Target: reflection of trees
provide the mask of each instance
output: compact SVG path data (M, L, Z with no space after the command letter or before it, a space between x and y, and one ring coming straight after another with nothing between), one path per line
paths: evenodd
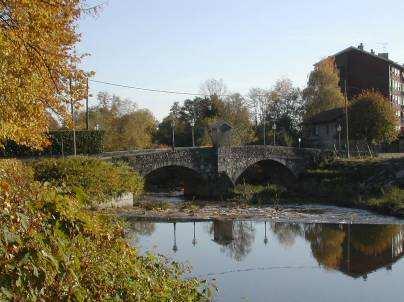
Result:
M306 228L305 237L310 243L313 255L319 263L323 265L329 269L334 269L338 268L341 263L343 259L343 243L346 235L344 231L337 225L332 225L315 224L311 225L307 225Z
M319 263L328 269L336 269L354 277L365 276L369 273L383 267L389 268L396 261L403 256L404 238L400 226L392 225L337 225L311 224L305 226L305 237L310 243L313 255Z
M144 221L130 220L126 220L127 226L127 233L126 237L128 238L129 242L136 244L138 243L138 237L141 236L149 236L153 234L155 230L155 223Z
M294 245L297 236L301 236L303 233L303 229L301 224L293 223L280 223L274 222L276 223L272 223L272 230L276 235L279 242L285 247L290 247Z
M210 232L213 233L214 241L222 246L223 250L228 252L230 256L237 261L240 261L247 256L247 255L251 250L252 243L254 242L255 236L255 229L252 222L241 221L221 220L214 220Z
M392 244L392 240L396 234L400 231L400 226L396 225L389 225L385 226L371 225L366 226L360 225L354 225L350 228L352 228L351 243L353 247L365 255L374 256L380 255L386 251L391 249Z

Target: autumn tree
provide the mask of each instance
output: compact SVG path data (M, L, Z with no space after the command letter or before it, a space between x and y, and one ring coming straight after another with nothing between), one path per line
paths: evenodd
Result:
M374 143L376 144L385 142L388 143L394 141L397 137L399 133L397 128L398 124L398 117L396 116L396 112L391 103L391 102L380 93L375 91L365 91L354 99L349 110L349 117L350 135L352 139L365 141L368 143Z
M157 121L153 115L149 110L137 108L136 104L129 99L125 99L115 95L111 95L105 92L100 92L97 96L98 104L89 109L89 114L90 128L97 128L104 131L104 147L107 151L149 148L153 146L153 140L157 126ZM85 112L81 111L77 119L79 128L85 128Z
M216 80L218 79L208 79L201 84L200 89L201 94L208 97L211 97L215 95L220 98L225 96L228 92L228 91L227 87L222 79Z
M83 57L76 52L76 45L80 40L80 36L77 32L77 22L84 13L93 12L97 8L86 8L86 2L82 0L47 1L33 0L18 1L14 0L0 1L0 100L1 104L0 119L0 146L7 140L13 140L18 143L37 148L44 146L47 142L45 133L48 129L47 109L67 119L69 115L65 105L73 99L80 99L84 93L85 79L90 75L79 68L80 63Z
M254 141L255 137L253 126L251 122L250 115L245 99L238 93L233 93L235 94L230 95L224 100L222 109L221 110L216 117L216 119L221 119L229 123L233 126L232 143L234 145L244 145Z
M330 57L315 65L314 69L310 74L307 87L303 90L303 97L306 103L306 112L305 117L308 118L320 112L331 109L343 107L345 103L345 99L339 86L340 79L339 72L335 64L335 58Z
M259 142L263 142L264 130L263 132L264 122L266 123L266 141L273 137L272 125L276 122L277 128L276 133L277 141L282 145L292 145L297 141L297 137L300 130L300 126L304 109L304 103L302 98L300 89L294 86L290 79L285 78L277 81L271 89L251 88L247 96L247 103L252 115L252 119L255 124L256 132Z

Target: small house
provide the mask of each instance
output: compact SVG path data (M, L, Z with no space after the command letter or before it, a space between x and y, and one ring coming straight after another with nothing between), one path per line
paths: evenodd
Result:
M224 121L219 121L210 125L209 126L209 134L211 138L214 147L218 147L229 146L231 145L232 133L232 131L233 127L228 123Z
M334 108L336 109L327 110L319 113L306 120L303 124L305 144L308 147L330 149L334 148L334 146L339 149L342 147L344 140L342 136L344 132L344 124L345 113L344 108Z

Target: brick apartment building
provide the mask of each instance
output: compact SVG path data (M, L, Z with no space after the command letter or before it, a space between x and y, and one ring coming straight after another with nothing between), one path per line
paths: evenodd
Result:
M404 66L397 63L390 59L388 53L380 53L376 54L374 50L366 51L362 43L357 47L350 47L332 56L335 60L337 67L339 70L341 79L340 84L342 91L345 91L345 84L348 98L351 99L364 90L374 89L380 92L391 101L396 110L396 114L400 121L400 125L398 125L403 133L404 129Z
M380 53L376 54L374 50L366 51L362 43L357 47L350 47L339 52L332 56L340 73L340 87L343 93L347 93L348 99L352 99L363 91L372 89L381 92L386 98L390 100L396 110L396 115L399 121L397 127L401 132L400 144L399 151L404 150L404 65L401 65L389 59L388 53ZM309 146L325 148L330 148L341 145L341 141L340 136L341 132L340 128L345 126L344 120L344 111L340 109L320 113L309 120L305 122L305 136Z

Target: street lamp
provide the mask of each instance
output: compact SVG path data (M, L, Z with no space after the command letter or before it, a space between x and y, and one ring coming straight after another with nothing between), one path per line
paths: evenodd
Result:
M171 121L172 133L172 150L175 150L175 122L174 117Z
M275 122L274 122L272 126L273 134L273 144L275 147L276 143L276 132L277 126Z
M195 142L194 133L195 121L193 118L190 123L191 127L192 135L192 146L195 147Z
M338 148L341 149L341 134L342 128L340 124L338 124L337 126L337 130L336 128L338 135Z
M178 250L177 244L176 241L176 222L174 222L173 225L174 236L173 241L173 246L172 250L175 252L179 251Z
M197 243L196 237L195 234L195 222L193 222L193 236L192 245L195 247Z
M301 147L301 139L299 136L298 141L298 146L300 150Z
M267 245L268 244L267 231L267 222L266 221L264 222L265 226L264 240L264 244Z

